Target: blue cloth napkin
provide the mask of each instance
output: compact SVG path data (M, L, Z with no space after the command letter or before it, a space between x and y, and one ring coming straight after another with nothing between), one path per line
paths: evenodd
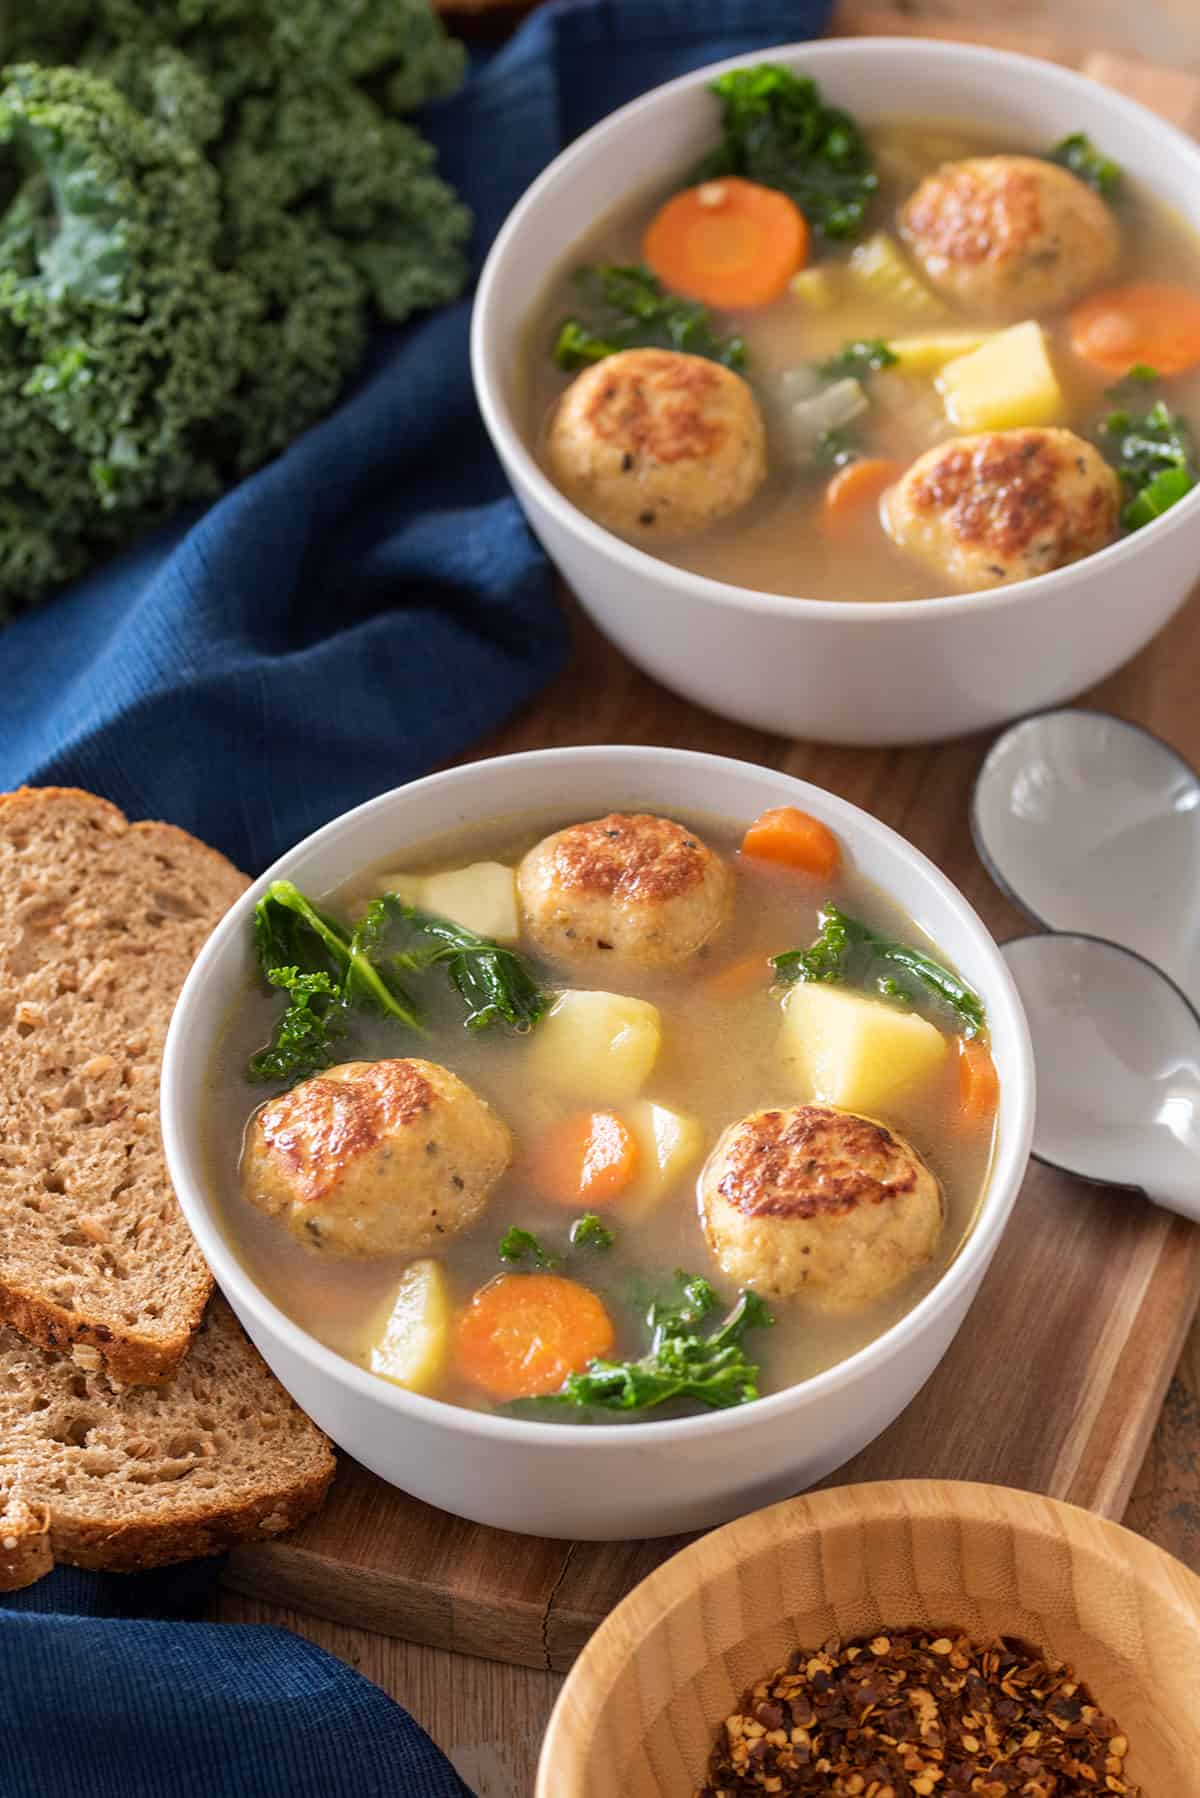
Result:
M194 830L253 872L329 817L458 753L536 692L565 659L566 639L546 563L508 493L472 403L467 350L469 299L399 332L378 333L365 374L337 412L213 507L183 516L0 636L0 789L25 781L79 784L108 796L133 816L159 816ZM0 1798L471 1798L465 1786L411 1718L348 1667L286 1631L197 1622L219 1564L206 1562L145 1576L93 1576L62 1568L27 1592L0 1599ZM446 173L475 209L479 258L519 193L567 141L637 93L707 62L815 34L824 26L829 0L580 0L546 7L494 56L478 58L466 91L425 115Z

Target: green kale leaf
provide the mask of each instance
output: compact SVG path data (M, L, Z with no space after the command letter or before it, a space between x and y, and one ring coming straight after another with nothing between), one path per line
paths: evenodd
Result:
M570 373L620 351L637 347L658 347L704 357L736 370L744 367L746 356L744 340L737 334L722 338L715 335L707 307L668 292L648 269L639 265L593 265L578 269L573 277L580 295L582 316L571 316L560 325L550 352L557 366Z
M964 1036L971 1038L986 1035L986 1014L982 1001L960 977L922 951L879 935L832 904L821 911L819 935L808 949L786 952L772 958L777 977L782 984L805 982L866 985L875 965L881 962L908 975L926 992L951 1009ZM901 995L913 997L892 978L892 986L885 995L894 1000Z
M789 194L814 230L829 239L852 239L860 233L878 186L873 154L863 132L846 112L824 105L816 82L772 64L730 70L710 84L722 104L722 142L691 176L697 182L737 174Z
M1121 523L1130 533L1153 521L1190 492L1197 483L1198 472L1193 434L1187 420L1159 400L1139 417L1124 409L1113 410L1100 427L1109 441L1111 457L1122 480L1125 497Z
M510 1226L503 1235L498 1248L499 1258L506 1262L516 1264L528 1258L537 1266L544 1269L550 1269L558 1265L557 1259L543 1249L537 1236L533 1233L516 1226Z
M605 1251L612 1247L615 1241L615 1234L606 1227L596 1213L588 1212L576 1219L570 1229L569 1241L572 1247L589 1247L599 1251Z
M585 1371L569 1375L561 1391L530 1402L533 1410L596 1409L622 1412L647 1411L674 1400L690 1400L712 1408L727 1408L751 1402L758 1397L758 1366L747 1359L743 1340L750 1330L770 1327L774 1321L762 1300L752 1291L744 1290L725 1319L706 1336L700 1327L718 1304L710 1282L680 1273L675 1277L680 1290L674 1300L652 1304L647 1317L650 1339L648 1351L638 1359L619 1363L594 1360Z
M1046 159L1064 166L1108 201L1113 202L1119 197L1124 176L1119 165L1099 151L1085 133L1079 132L1067 136L1046 154Z
M896 365L900 359L883 339L849 341L832 357L818 365L817 372L824 377L835 379L847 376L863 380L870 374Z

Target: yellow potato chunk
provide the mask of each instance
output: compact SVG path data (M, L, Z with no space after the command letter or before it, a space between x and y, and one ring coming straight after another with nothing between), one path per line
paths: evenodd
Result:
M530 1049L532 1083L541 1080L567 1098L594 1105L622 1105L638 1096L656 1061L661 1043L660 1013L651 1003L625 995L573 989L562 992L535 1029Z
M622 1114L637 1146L637 1174L632 1187L620 1200L621 1216L638 1216L656 1207L669 1190L702 1156L705 1145L704 1127L694 1117L648 1100L639 1100Z
M804 983L794 988L784 1002L781 1054L802 1097L872 1114L901 1088L934 1072L947 1055L947 1039L927 1019L839 987Z
M410 1391L427 1392L440 1375L447 1359L451 1316L451 1305L445 1277L439 1264L431 1259L413 1262L401 1276L387 1310L385 1320L369 1350L369 1366L373 1372Z
M515 869L493 862L479 862L463 868L425 875L404 873L382 875L375 883L377 893L394 892L400 899L434 913L484 937L503 944L516 944L520 935Z
M968 432L1039 426L1061 422L1066 403L1051 361L1042 326L1032 319L990 336L978 349L945 364L937 381L949 421Z
M932 373L940 369L947 363L978 349L988 341L988 333L964 331L956 331L936 334L889 339L888 346L897 359L895 366L905 373Z

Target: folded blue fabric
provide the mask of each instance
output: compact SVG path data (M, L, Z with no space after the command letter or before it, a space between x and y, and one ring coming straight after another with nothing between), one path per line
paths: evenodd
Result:
M509 496L473 406L467 358L469 300L400 332L379 332L364 376L336 413L204 514L188 513L0 636L0 789L25 781L80 784L108 796L133 816L159 816L196 831L252 872L337 812L457 754L537 691L563 661L567 644L547 565ZM0 1600L0 1798L373 1798L470 1798L465 1785L404 1711L338 1661L284 1631L178 1621L201 1612L217 1568L211 1562L146 1576L88 1576L63 1568L29 1591ZM829 0L588 0L545 7L501 52L478 60L465 92L426 114L445 172L475 209L480 257L518 194L564 144L613 108L653 85L724 56L750 53L821 30Z

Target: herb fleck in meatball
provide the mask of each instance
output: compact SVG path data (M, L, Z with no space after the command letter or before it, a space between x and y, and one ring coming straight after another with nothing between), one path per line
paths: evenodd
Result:
M900 215L903 233L929 280L952 301L999 319L1015 319L1066 306L1103 278L1117 261L1120 234L1110 208L1092 189L1066 169L1031 156L995 155L945 164L919 184Z
M1061 567L1108 545L1118 532L1120 493L1119 479L1093 446L1064 428L1031 428L986 433L953 439L922 454L884 498L883 519L894 541L958 589L983 589L1026 579Z
M637 349L616 353L578 375L560 401L549 430L548 453L552 473L567 496L607 527L650 540L693 532L740 509L756 491L766 474L765 432L758 404L745 380L713 361L672 351Z
M858 1310L905 1281L934 1256L943 1228L944 1208L940 1184L913 1148L900 1136L868 1118L829 1106L808 1105L753 1113L726 1129L700 1179L700 1205L705 1234L725 1276L773 1300L807 1297L831 1312Z
M242 1163L243 1188L249 1201L282 1221L308 1246L361 1257L426 1253L474 1223L484 1210L492 1188L512 1160L512 1142L508 1128L470 1087L444 1067L417 1058L346 1063L307 1079L262 1107L251 1122Z
M645 969L682 966L720 930L732 907L733 877L726 863L693 832L666 818L615 813L600 819L570 826L544 839L523 858L517 877L525 929L541 950L563 962L622 961Z

